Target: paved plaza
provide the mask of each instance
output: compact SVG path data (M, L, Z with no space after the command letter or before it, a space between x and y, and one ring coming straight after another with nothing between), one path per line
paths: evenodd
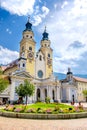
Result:
M20 119L12 118L0 117L0 130L87 130L87 120L86 118L82 119L78 119L64 120L41 120L25 119Z
M87 118L76 119L62 120L41 120L27 119L23 119L13 118L1 117L0 115L0 130L87 130ZM85 107L87 107L87 104L86 103L82 105ZM77 105L76 103L75 105Z

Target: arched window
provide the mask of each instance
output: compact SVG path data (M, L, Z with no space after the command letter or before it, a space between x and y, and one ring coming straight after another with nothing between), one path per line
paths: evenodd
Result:
M40 89L38 87L37 92L37 101L40 100Z
M23 63L23 67L25 67L25 63Z
M40 54L39 58L40 62L42 60L42 56Z
M45 99L47 96L47 89L45 89Z
M54 101L55 97L55 93L53 89L52 91L52 98Z
M27 38L30 36L26 35Z
M50 54L48 52L48 56L50 59Z
M32 47L28 47L30 48L28 49L32 51Z

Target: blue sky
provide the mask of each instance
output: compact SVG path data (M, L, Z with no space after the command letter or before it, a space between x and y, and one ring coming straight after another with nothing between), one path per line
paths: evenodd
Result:
M87 0L36 0L0 0L0 6L1 4L0 13L0 64L6 64L17 58L18 58L19 54L18 55L19 49L19 44L21 40L22 36L22 32L25 28L25 25L27 21L28 15L30 15L30 21L31 21L33 25L33 29L35 37L36 45L36 50L38 50L40 46L40 43L44 29L45 25L47 26L47 31L49 34L49 38L51 41L51 46L53 49L53 68L55 72L61 72L66 73L68 67L72 67L71 68L74 74L75 73L87 74L87 22Z

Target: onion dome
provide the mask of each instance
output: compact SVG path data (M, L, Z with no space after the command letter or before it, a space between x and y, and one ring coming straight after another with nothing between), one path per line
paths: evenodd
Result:
M42 33L43 37L42 40L48 40L48 35L49 35L46 31L46 26L43 34Z
M28 20L25 26L26 26L26 29L23 31L32 31L32 25L29 20L29 17Z

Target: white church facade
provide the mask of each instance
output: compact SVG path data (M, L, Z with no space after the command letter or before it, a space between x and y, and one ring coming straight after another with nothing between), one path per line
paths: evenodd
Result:
M16 92L15 93L15 88L19 86L22 82L23 84L25 79L26 79L32 83L35 87L35 92L33 96L28 98L28 103L33 103L37 101L39 99L44 102L47 96L48 97L49 97L52 103L53 102L55 101L60 102L70 102L75 101L73 102L85 101L85 99L82 93L83 90L87 89L87 79L84 79L73 76L73 74L69 68L68 71L66 75L66 78L59 81L53 74L53 50L51 47L51 42L48 37L49 34L47 32L45 27L45 29L42 35L42 38L40 43L40 47L37 53L36 50L36 43L34 39L34 33L32 29L32 25L29 20L28 20L26 24L26 27L22 34L22 40L20 41L20 45L19 58L14 61L13 61L5 68L4 73L5 76L9 77L10 83L9 87L1 94L0 95L0 99L4 101L4 100L8 100L11 102L18 100L18 96Z
M60 102L61 101L60 96L60 84L59 80L56 79L53 74L53 51L51 47L51 43L48 37L48 33L46 31L46 27L42 35L42 39L40 44L40 48L36 54L35 47L36 49L36 43L34 39L34 34L32 30L32 25L29 21L26 23L26 27L24 31L23 30L23 35L22 39L20 43L20 47L19 58L16 60L10 63L8 67L4 70L4 74L9 76L11 81L10 87L9 98L10 102L12 102L18 100L18 96L15 92L15 88L19 86L20 84L24 82L25 79L29 80L30 82L34 84L35 88L35 92L33 96L28 99L28 102L35 102L39 99L38 98L42 101L46 101L45 100L46 97L50 97L51 102L56 101Z

